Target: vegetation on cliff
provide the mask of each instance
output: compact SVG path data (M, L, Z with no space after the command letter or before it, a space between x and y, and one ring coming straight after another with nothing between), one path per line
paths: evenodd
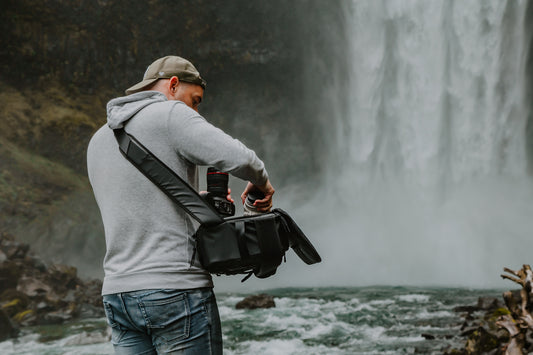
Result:
M321 169L327 141L328 108L318 107L324 83L342 75L327 69L342 68L338 44L330 42L326 32L341 33L343 11L339 6L317 0L253 2L238 0L222 4L209 0L149 1L105 0L100 1L32 0L7 0L0 3L0 178L0 231L11 232L57 262L73 262L83 274L97 275L103 254L103 233L98 211L85 174L85 150L92 133L105 122L105 104L110 98L124 94L123 90L139 80L147 65L158 57L170 54L182 55L194 63L209 83L201 112L206 118L252 147L266 162L272 179L280 188L307 178Z

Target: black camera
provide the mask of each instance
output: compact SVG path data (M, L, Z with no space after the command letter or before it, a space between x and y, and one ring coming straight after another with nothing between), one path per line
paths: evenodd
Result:
M229 175L226 173L219 171L212 167L209 167L207 171L207 194L203 195L203 196L216 210L221 216L233 216L235 213L235 206L232 202L227 200Z

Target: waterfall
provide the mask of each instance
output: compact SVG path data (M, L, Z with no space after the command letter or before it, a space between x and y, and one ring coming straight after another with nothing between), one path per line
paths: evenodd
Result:
M531 108L525 95L528 46L524 32L528 1L402 1L358 1L344 2L346 18L345 51L349 61L344 85L334 82L325 89L322 115L328 118L333 131L324 187L317 188L315 199L297 213L325 259L314 275L318 284L363 285L373 284L450 285L478 287L508 286L498 278L504 266L519 269L523 263L533 263L533 185L527 169L526 126ZM341 98L344 104L331 106Z
M374 2L353 2L348 51L352 64L350 79L350 101L347 112L340 113L344 116L341 130L345 133L340 145L348 148L348 160L357 168L365 171L364 182L378 178L386 180L402 180L426 186L435 185L442 187L476 177L501 174L519 176L526 172L525 141L525 126L527 115L523 94L525 88L524 77L525 52L523 39L525 2L509 1L426 2L398 1Z

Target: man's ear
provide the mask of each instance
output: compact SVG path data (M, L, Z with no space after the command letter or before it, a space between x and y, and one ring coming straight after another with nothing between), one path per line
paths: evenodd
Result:
M178 91L178 86L180 82L180 81L177 76L173 76L168 82L168 90L173 93L175 93L177 89Z
M171 77L168 83L169 87L168 88L170 93L173 95L177 92L179 81L178 77L174 76L172 77Z

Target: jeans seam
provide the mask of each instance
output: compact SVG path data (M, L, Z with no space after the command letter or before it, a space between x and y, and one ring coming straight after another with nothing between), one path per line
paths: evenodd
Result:
M123 298L123 294L121 293L119 294L118 295L120 300L123 313L124 313L127 318L129 323L137 330L141 332L143 332L143 330L136 325L136 324L130 316L128 311L127 311L125 303Z
M104 311L108 311L106 313L106 317L108 320L108 325L112 328L118 327L118 323L115 321L114 316L114 312L113 312L111 304L105 301L103 301Z
M210 324L208 326L209 330L208 343L209 350L209 354L213 355L212 344L212 339L211 341L212 335L212 328Z
M144 321L146 325L147 330L151 335L152 325L150 321L147 316L146 310L145 309L144 304L141 300L139 303L138 301L138 306L142 314L143 318Z
M205 315L207 319L208 325L208 332L209 332L208 336L208 340L209 354L213 355L212 342L212 338L213 334L212 333L213 331L210 307L209 303L212 296L212 294L211 294L206 298L202 298L202 303Z
M184 338L189 338L190 336L190 331L192 319L190 318L192 317L191 312L189 294L187 293L185 293L184 298L186 310L187 317L186 326L186 337Z

